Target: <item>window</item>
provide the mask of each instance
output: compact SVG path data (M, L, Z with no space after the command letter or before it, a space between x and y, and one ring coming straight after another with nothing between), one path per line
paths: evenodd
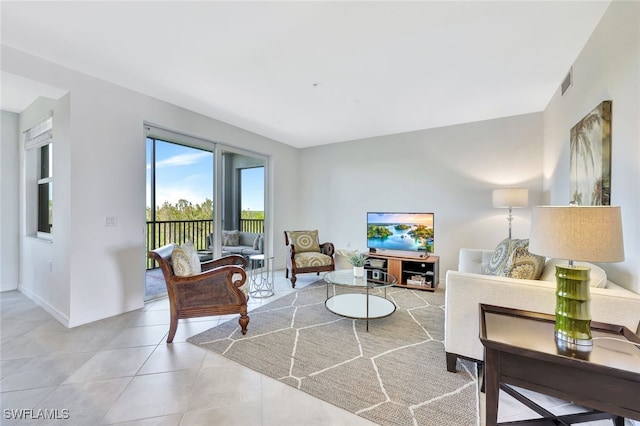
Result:
M44 233L51 234L52 228L53 193L52 189L53 185L52 174L52 157L53 145L50 143L39 148L39 161L40 167L38 181L38 224L37 229L39 233Z
M52 132L53 118L50 116L25 132L25 148L27 152L27 186L33 185L29 182L36 182L37 188L27 188L28 193L35 191L35 197L29 199L28 208L34 212L34 223L29 225L29 229L35 232L38 237L50 239L53 228L53 139Z

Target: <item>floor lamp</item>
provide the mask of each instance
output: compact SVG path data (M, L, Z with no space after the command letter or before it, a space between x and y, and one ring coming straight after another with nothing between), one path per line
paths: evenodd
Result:
M600 206L543 206L533 208L529 248L529 252L538 255L569 260L567 265L556 265L556 309L555 338L560 347L580 351L589 351L592 346L590 302L590 267L574 265L573 261L580 261L604 263L624 261L624 251L620 207Z
M503 188L501 189L494 189L492 195L492 204L494 208L509 208L508 218L509 228L508 234L510 240L512 237L512 224L513 218L512 209L526 207L528 206L528 189L524 188Z

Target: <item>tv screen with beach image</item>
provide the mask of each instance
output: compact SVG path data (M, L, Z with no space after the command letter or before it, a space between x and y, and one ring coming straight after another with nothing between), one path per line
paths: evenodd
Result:
M397 213L369 212L367 215L367 240L368 248L372 249L410 251L416 251L426 253L434 253L434 213Z

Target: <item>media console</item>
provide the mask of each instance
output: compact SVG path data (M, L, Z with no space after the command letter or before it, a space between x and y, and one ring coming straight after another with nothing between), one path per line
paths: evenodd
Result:
M404 255L396 252L388 253L378 251L376 252L369 252L367 256L373 261L374 265L368 264L364 267L367 271L367 275L375 279L376 270L386 272L398 278L395 287L400 287L430 291L435 291L439 283L439 257L432 255L422 257L417 254L410 254ZM423 280L424 284L420 284Z

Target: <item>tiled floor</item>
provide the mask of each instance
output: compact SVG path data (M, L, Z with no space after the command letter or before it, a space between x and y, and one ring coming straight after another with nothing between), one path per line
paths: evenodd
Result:
M165 344L169 316L167 299L161 299L147 303L144 309L71 329L65 328L37 305L17 291L0 293L1 322L0 371L0 407L2 411L1 425L43 425L47 424L84 425L114 424L147 426L152 425L372 425L368 421L198 347L185 342L187 338L237 316L214 317L180 321L173 345ZM526 414L520 404L507 397L501 399L500 420L516 420ZM56 421L14 419L18 409L47 409L47 414L70 418ZM276 272L276 295L267 299L250 299L250 310L293 291L281 272ZM301 287L317 280L316 275L308 274L299 277L297 285ZM547 399L547 406L560 406L564 409L565 403ZM36 417L44 412L21 412Z

